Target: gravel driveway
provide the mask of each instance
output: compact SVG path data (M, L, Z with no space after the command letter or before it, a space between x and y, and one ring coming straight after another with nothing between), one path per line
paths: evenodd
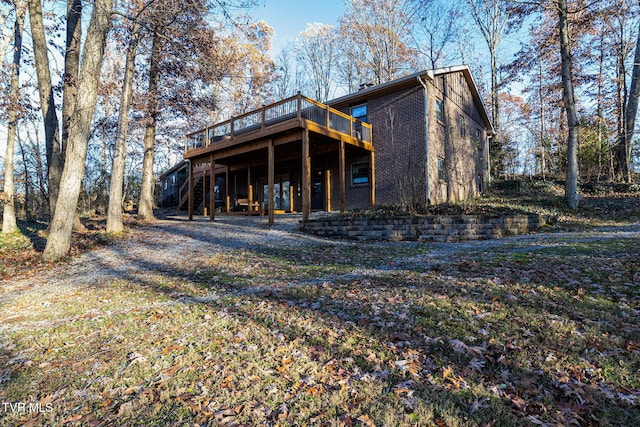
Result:
M302 245L365 245L377 247L382 251L390 247L428 246L431 250L422 250L420 255L406 257L392 261L393 269L400 266L425 268L438 264L449 263L453 257L468 256L489 251L510 252L523 252L540 250L547 247L572 246L579 242L640 237L640 224L615 227L603 227L587 231L539 233L492 240L474 241L461 243L363 242L322 238L301 233L298 229L299 215L283 215L277 217L275 226L268 227L266 217L225 216L220 215L213 224L207 219L197 218L193 221L186 221L183 216L170 216L158 220L154 224L133 229L126 238L115 243L83 254L67 263L59 264L52 269L1 283L4 290L0 296L0 302L11 299L14 293L27 289L39 288L39 292L46 295L49 289L103 283L121 279L140 280L152 274L184 272L186 267L197 268L198 264L215 254L236 249L250 249L254 246L294 249ZM373 269L355 270L348 275L375 275L375 270L387 270L389 266L381 265Z

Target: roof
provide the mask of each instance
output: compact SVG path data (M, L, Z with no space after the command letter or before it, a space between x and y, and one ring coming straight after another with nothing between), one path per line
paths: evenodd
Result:
M174 173L187 166L188 162L187 160L182 160L175 165L171 168L159 176L159 179L162 180Z
M485 105L479 93L478 88L468 65L461 65L459 66L449 67L430 70L425 70L404 76L394 80L360 90L356 92L326 102L327 105L334 107L344 106L366 100L374 96L378 96L404 88L419 85L418 79L433 81L436 76L452 73L462 72L471 91L473 99L477 106L481 116L490 134L494 134L495 130L492 124Z

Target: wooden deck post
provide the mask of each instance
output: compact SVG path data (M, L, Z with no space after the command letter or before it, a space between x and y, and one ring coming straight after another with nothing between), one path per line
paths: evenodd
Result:
M311 172L309 138L309 131L305 128L302 135L302 206L303 220L308 220L311 210Z
M227 164L226 168L225 177L225 185L226 205L226 211L227 215L229 215L231 210L230 197L229 191L230 187L229 178L229 167Z
M342 138L339 142L339 180L340 202L340 212L344 213L346 209L346 187L345 154L345 144Z
M208 209L206 201L207 188L206 183L206 169L203 168L202 173L202 200L203 212L203 216L207 216L207 211Z
M213 155L210 155L210 167L211 167L209 191L210 199L209 207L210 211L210 220L213 221L215 217L215 180L216 182L215 173L215 161Z
M274 181L274 150L273 139L269 139L268 146L268 223L270 227L274 225Z
M249 215L251 212L253 208L253 189L251 171L251 161L249 161L247 172L247 189L248 193L247 195L248 203L247 214Z
M194 200L195 193L194 188L193 164L192 159L189 162L189 170L188 201L188 220L191 221L193 220Z
M294 187L291 185L290 184L289 191L289 209L290 213L293 213L294 211Z
M376 188L375 175L375 158L374 151L370 151L369 156L369 161L370 165L369 172L370 194L370 206L372 207L375 205L376 201L375 186Z
M330 122L330 107L328 106L326 106L325 111L325 122L326 120L325 126L330 129L331 129Z
M332 194L331 190L331 169L327 169L325 175L326 200L326 210L327 212L331 211L332 206L331 205L331 198Z

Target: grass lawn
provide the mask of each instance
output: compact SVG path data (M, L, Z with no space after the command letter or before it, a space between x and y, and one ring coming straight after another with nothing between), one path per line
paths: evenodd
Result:
M625 196L620 209L607 204L607 214L599 212L600 200L558 226L583 224L583 233L547 237L542 241L512 239L492 244L361 243L310 238L296 247L268 243L200 253L173 268L146 267L144 281L116 278L90 283L42 283L43 271L51 266L9 267L5 260L26 259L37 265L37 255L19 256L34 249L23 236L0 237L0 251L5 271L20 272L24 285L19 291L0 289L0 425L271 426L434 426L589 425L640 426L640 237L637 231L606 239L587 227L593 224L621 225L637 222L638 198L627 206ZM154 230L131 231L134 242ZM102 244L130 238L98 238Z

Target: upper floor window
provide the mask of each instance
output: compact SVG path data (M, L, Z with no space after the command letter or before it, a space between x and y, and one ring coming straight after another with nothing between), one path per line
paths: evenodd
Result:
M484 147L483 139L482 137L482 133L480 129L476 129L476 132L474 142L476 144L479 151L483 151Z
M352 117L363 122L367 122L367 106L366 104L362 104L357 106L351 107L351 108L350 112Z
M459 133L461 137L465 137L466 136L466 132L465 119L463 115L459 115L458 121L459 127Z
M441 122L444 122L444 104L442 100L436 99L435 104L436 115L436 119Z

